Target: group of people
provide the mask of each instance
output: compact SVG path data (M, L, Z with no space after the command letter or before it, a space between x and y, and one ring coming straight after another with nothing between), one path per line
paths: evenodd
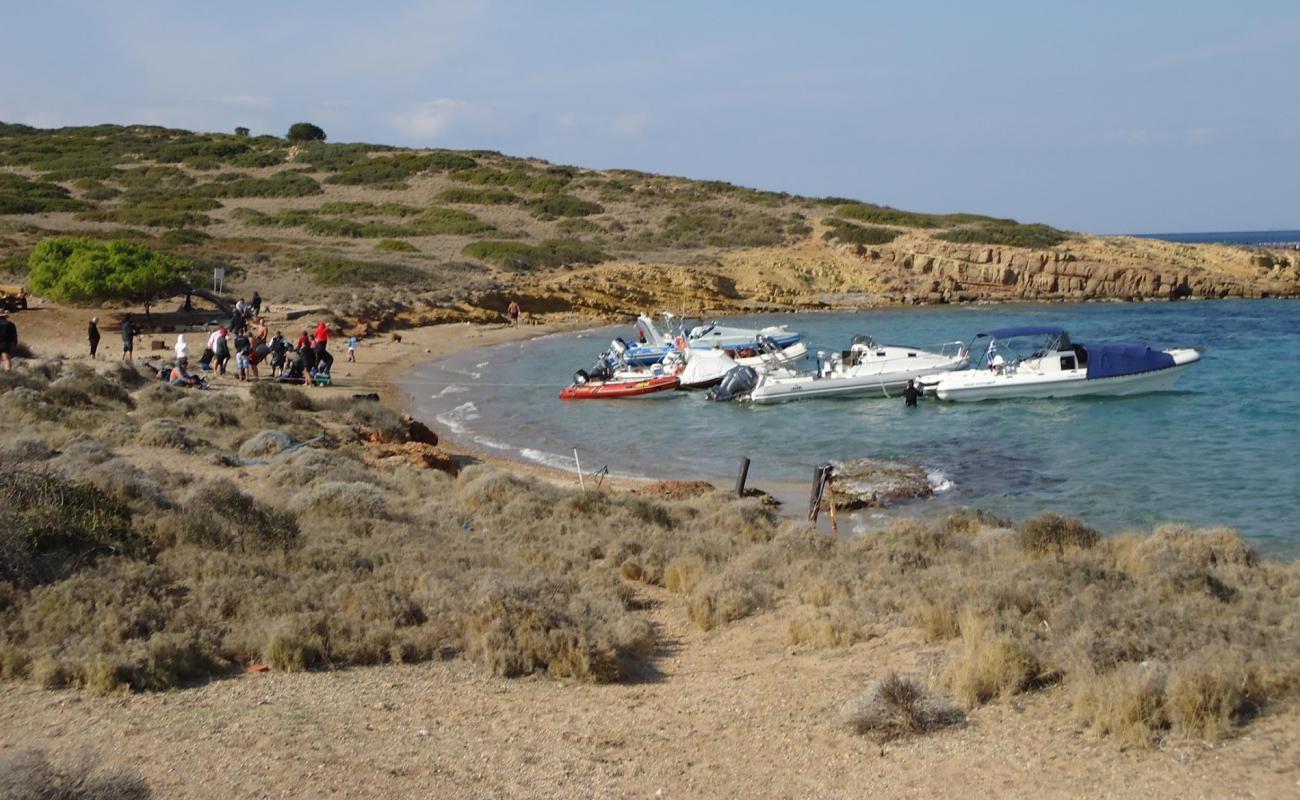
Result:
M312 333L306 330L292 343L279 330L271 337L265 318L253 320L242 320L243 324L220 327L209 336L199 363L202 368L221 376L227 373L229 362L234 358L237 377L242 381L260 379L263 366L269 370L269 376L282 382L309 385L330 374L334 359L328 348L331 331L322 319ZM175 344L178 365L188 360L188 346L182 333ZM357 341L355 336L348 339L348 361L355 361Z

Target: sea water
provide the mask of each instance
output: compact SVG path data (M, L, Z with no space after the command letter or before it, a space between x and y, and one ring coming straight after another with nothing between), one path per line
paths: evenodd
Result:
M805 334L812 352L846 350L853 334L869 334L878 342L937 348L947 341L970 341L978 331L1020 324L1060 324L1077 341L1136 341L1160 348L1195 347L1204 357L1185 371L1173 391L1123 398L1008 400L957 404L927 399L911 410L897 396L809 400L768 406L710 403L699 393L673 392L636 400L560 401L556 394L617 335L632 337L630 324L467 351L414 371L406 385L421 417L453 436L505 456L573 469L575 447L587 473L605 465L617 473L730 483L741 455L751 457L750 485L807 486L815 464L830 460L875 456L919 462L937 490L934 499L857 517L857 529L888 523L892 513L926 516L969 505L1020 519L1046 510L1077 516L1107 532L1148 528L1163 522L1233 526L1268 552L1290 555L1300 552L1300 302L1288 300L1227 300L1190 302L956 306L843 313L786 314L728 319L727 324L754 326L784 324Z

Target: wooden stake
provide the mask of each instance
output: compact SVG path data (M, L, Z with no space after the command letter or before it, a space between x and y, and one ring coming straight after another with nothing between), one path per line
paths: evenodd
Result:
M575 464L580 484L581 490L585 492L585 481L582 472L577 447L573 451L575 460Z

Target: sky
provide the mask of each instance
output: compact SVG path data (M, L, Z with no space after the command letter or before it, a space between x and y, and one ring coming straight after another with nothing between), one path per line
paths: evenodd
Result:
M423 2L64 0L0 0L0 120L46 127L106 123L148 123L198 130L284 134L291 122L310 121L324 128L330 140L490 150L596 168L630 168L803 194L845 196L917 211L986 213L1095 233L1300 229L1300 4L1294 0L1026 2L765 2L427 0Z

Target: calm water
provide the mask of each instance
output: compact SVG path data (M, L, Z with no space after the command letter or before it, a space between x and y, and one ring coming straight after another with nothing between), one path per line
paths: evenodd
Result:
M1078 340L1123 340L1200 348L1205 358L1185 373L1175 391L1132 398L987 402L963 405L924 401L919 409L905 409L900 399L815 400L763 407L708 403L697 393L671 393L664 399L562 402L555 397L576 368L586 367L613 335L628 335L630 325L470 351L416 371L407 387L424 418L467 440L514 457L572 468L572 449L578 447L586 470L606 464L616 472L666 477L732 480L739 455L752 457L751 484L802 486L819 461L872 455L920 461L941 489L935 500L905 509L908 514L938 513L957 505L974 505L1019 518L1046 509L1076 515L1110 532L1167 521L1232 525L1272 553L1300 553L1300 302L1283 300L1167 303L963 307L741 318L745 324L785 323L807 335L812 349L843 349L854 333L868 333L880 341L924 346L969 339L978 331L1007 324L1061 324ZM859 518L858 528L880 518Z
M1268 231L1205 232L1185 233L1137 234L1138 238L1152 238L1171 242L1201 244L1207 243L1267 247L1292 247L1300 244L1300 230L1272 230Z

